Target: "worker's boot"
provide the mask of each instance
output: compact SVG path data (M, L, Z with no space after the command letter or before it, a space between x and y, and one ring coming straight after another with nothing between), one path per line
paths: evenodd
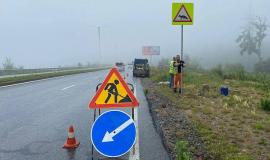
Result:
M173 89L176 94L177 90L177 89L175 88Z
M182 94L182 90L183 89L179 88L179 94Z

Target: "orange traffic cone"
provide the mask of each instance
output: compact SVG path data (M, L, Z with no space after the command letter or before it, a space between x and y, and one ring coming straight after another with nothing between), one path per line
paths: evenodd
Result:
M69 128L67 141L66 142L63 146L63 148L73 149L78 147L80 143L81 142L77 142L75 138L73 125L72 124Z

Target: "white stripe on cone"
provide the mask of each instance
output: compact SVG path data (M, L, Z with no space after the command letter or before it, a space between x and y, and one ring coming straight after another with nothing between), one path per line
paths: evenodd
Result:
M73 132L68 132L68 138L74 138L75 137Z

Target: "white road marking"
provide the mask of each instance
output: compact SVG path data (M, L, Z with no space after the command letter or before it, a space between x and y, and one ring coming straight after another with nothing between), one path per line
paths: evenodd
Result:
M66 87L60 90L62 90L62 91L73 87L76 85L71 85Z
M136 142L134 146L130 151L129 158L129 160L138 160L140 159L139 144L139 134L138 119L138 110L139 106L137 107L135 107L134 110L134 120L136 127ZM136 92L136 83L134 83L134 93L135 97L137 97Z

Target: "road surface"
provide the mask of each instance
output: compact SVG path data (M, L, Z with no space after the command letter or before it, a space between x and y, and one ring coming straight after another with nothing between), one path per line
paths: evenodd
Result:
M88 160L92 159L91 154L91 149L90 130L93 119L93 111L88 109L88 104L90 100L95 93L95 88L97 84L102 82L109 70L102 71L92 72L55 78L18 85L0 88L0 160L70 160L74 159L79 160ZM168 155L162 145L161 140L154 128L140 81L140 79L135 79L128 77L127 81L136 85L136 93L140 103L138 110L139 137L139 141L137 145L139 156L141 160L168 160ZM77 140L81 142L80 146L75 151L71 151L61 148L66 140L67 136L67 131L70 124L75 125L75 133ZM93 159L104 159L96 151ZM118 159L131 159L128 152L127 154Z

